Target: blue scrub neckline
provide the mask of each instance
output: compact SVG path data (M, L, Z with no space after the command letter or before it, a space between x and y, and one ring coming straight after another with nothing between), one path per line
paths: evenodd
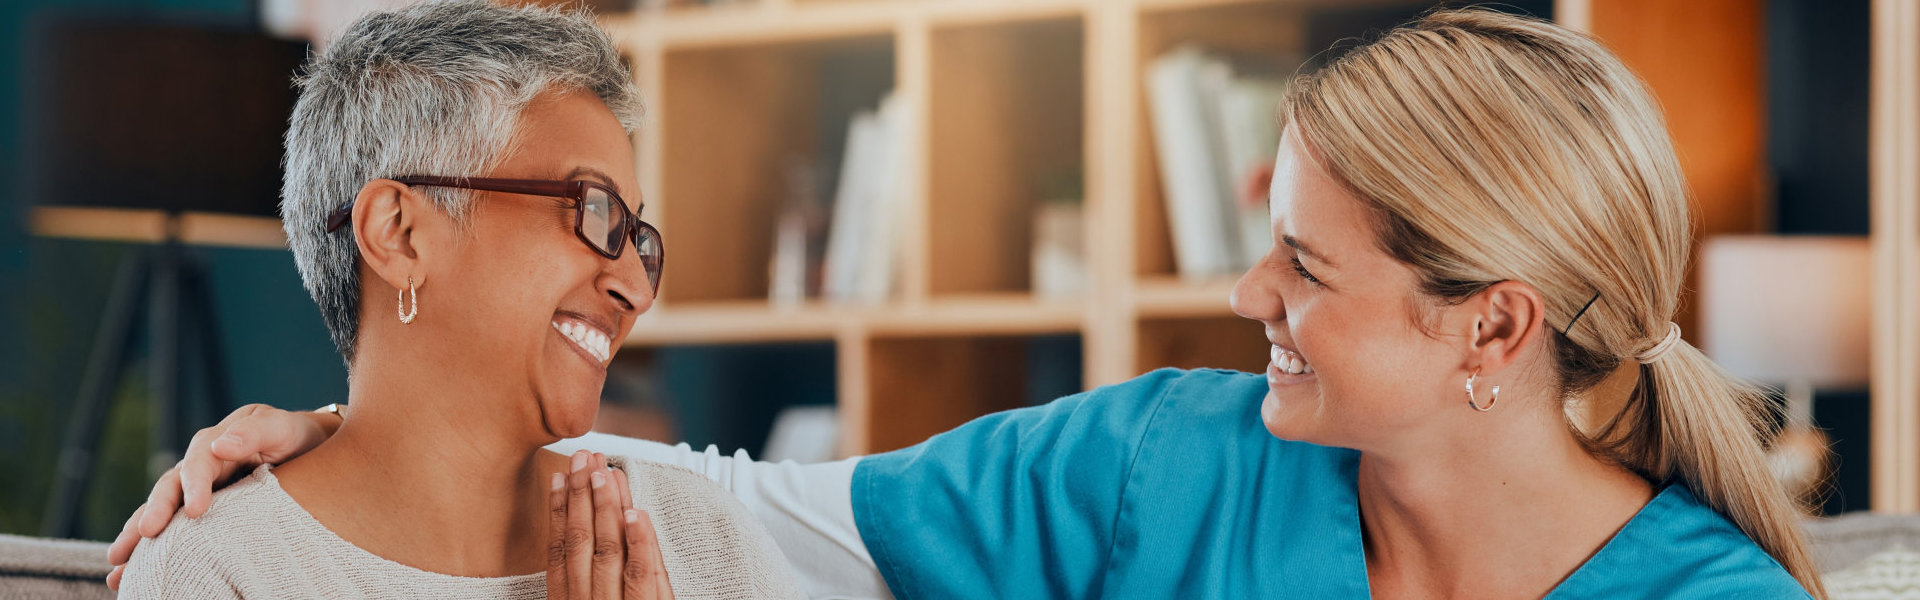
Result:
M1611 561L1618 541L1636 532L1649 519L1648 515L1659 510L1670 510L1680 506L1668 507L1676 503L1682 506L1697 501L1683 485L1667 484L1659 488L1657 492L1590 557L1558 583L1542 599L1549 600L1568 593L1577 593L1584 572L1594 565ZM1370 574L1367 568L1363 524L1358 501L1357 482L1359 455L1358 451L1349 451L1353 454L1341 470L1345 478L1343 489L1348 493L1343 499L1350 509L1347 520L1358 560L1357 568L1362 575L1360 583L1366 598L1373 598Z

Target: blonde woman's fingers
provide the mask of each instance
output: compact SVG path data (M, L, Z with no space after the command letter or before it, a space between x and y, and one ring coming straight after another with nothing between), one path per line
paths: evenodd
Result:
M216 425L198 431L191 439L178 467L185 514L192 518L201 517L210 506L212 493L260 464L277 464L298 456L327 439L325 432L306 417L263 404L249 404L236 410Z
M330 418L310 412L291 412L264 406L249 414L225 425L225 432L209 442L208 449L212 456L233 463L238 467L248 470L260 464L279 464L297 457L326 441L330 434L315 418ZM220 474L223 478L231 476L236 471L229 469Z
M181 504L182 485L177 465L162 475L156 483L141 511L138 530L141 537L150 538L156 537L162 533Z

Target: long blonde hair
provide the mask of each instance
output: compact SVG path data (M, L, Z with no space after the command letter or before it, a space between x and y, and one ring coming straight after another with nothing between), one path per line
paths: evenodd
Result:
M1699 351L1682 341L1652 364L1638 365L1634 357L1664 340L1676 311L1693 240L1687 186L1659 109L1640 80L1599 42L1551 23L1477 9L1435 11L1296 79L1282 114L1339 180L1374 205L1382 248L1418 273L1425 294L1458 302L1502 280L1522 281L1536 288L1546 301L1562 401L1579 399L1622 365L1637 366L1639 380L1619 415L1585 430L1569 425L1591 451L1657 482L1683 482L1697 497L1732 521L1818 598L1825 594L1798 522L1802 511L1766 467L1760 435L1765 397L1755 388L1729 376Z

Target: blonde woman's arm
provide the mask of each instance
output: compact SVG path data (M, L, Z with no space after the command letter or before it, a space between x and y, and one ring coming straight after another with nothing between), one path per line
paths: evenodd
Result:
M711 446L699 452L684 444L675 446L603 434L593 434L548 446L563 454L582 449L675 465L701 473L735 494L766 526L795 567L803 585L813 598L892 598L857 531L851 508L850 485L857 459L810 465L753 461L744 451L727 457ZM107 582L117 590L127 561L140 539L159 537L173 515L184 508L190 518L205 512L213 491L261 463L279 464L304 453L330 436L342 421L340 415L316 412L291 412L264 405L249 405L194 436L182 462L159 479L147 502L137 509L109 550L109 559L116 567Z
M767 528L794 567L811 598L892 598L861 537L853 517L850 491L853 471L860 458L817 464L754 461L743 449L727 456L711 445L698 452L685 443L674 445L591 432L585 436L555 443L547 448L564 454L583 449L672 465L701 473L735 495Z

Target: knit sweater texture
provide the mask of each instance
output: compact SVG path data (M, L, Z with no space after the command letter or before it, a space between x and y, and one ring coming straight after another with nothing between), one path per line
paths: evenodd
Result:
M178 514L160 537L141 541L123 575L120 598L364 598L533 599L546 597L544 572L493 578L464 577L430 572L384 559L340 538L309 514L283 490L268 466L261 466L245 479L215 494L210 510L196 520ZM650 513L674 595L681 600L713 599L804 598L796 576L768 532L739 501L703 475L677 467L610 455L609 463L627 472L635 508Z

